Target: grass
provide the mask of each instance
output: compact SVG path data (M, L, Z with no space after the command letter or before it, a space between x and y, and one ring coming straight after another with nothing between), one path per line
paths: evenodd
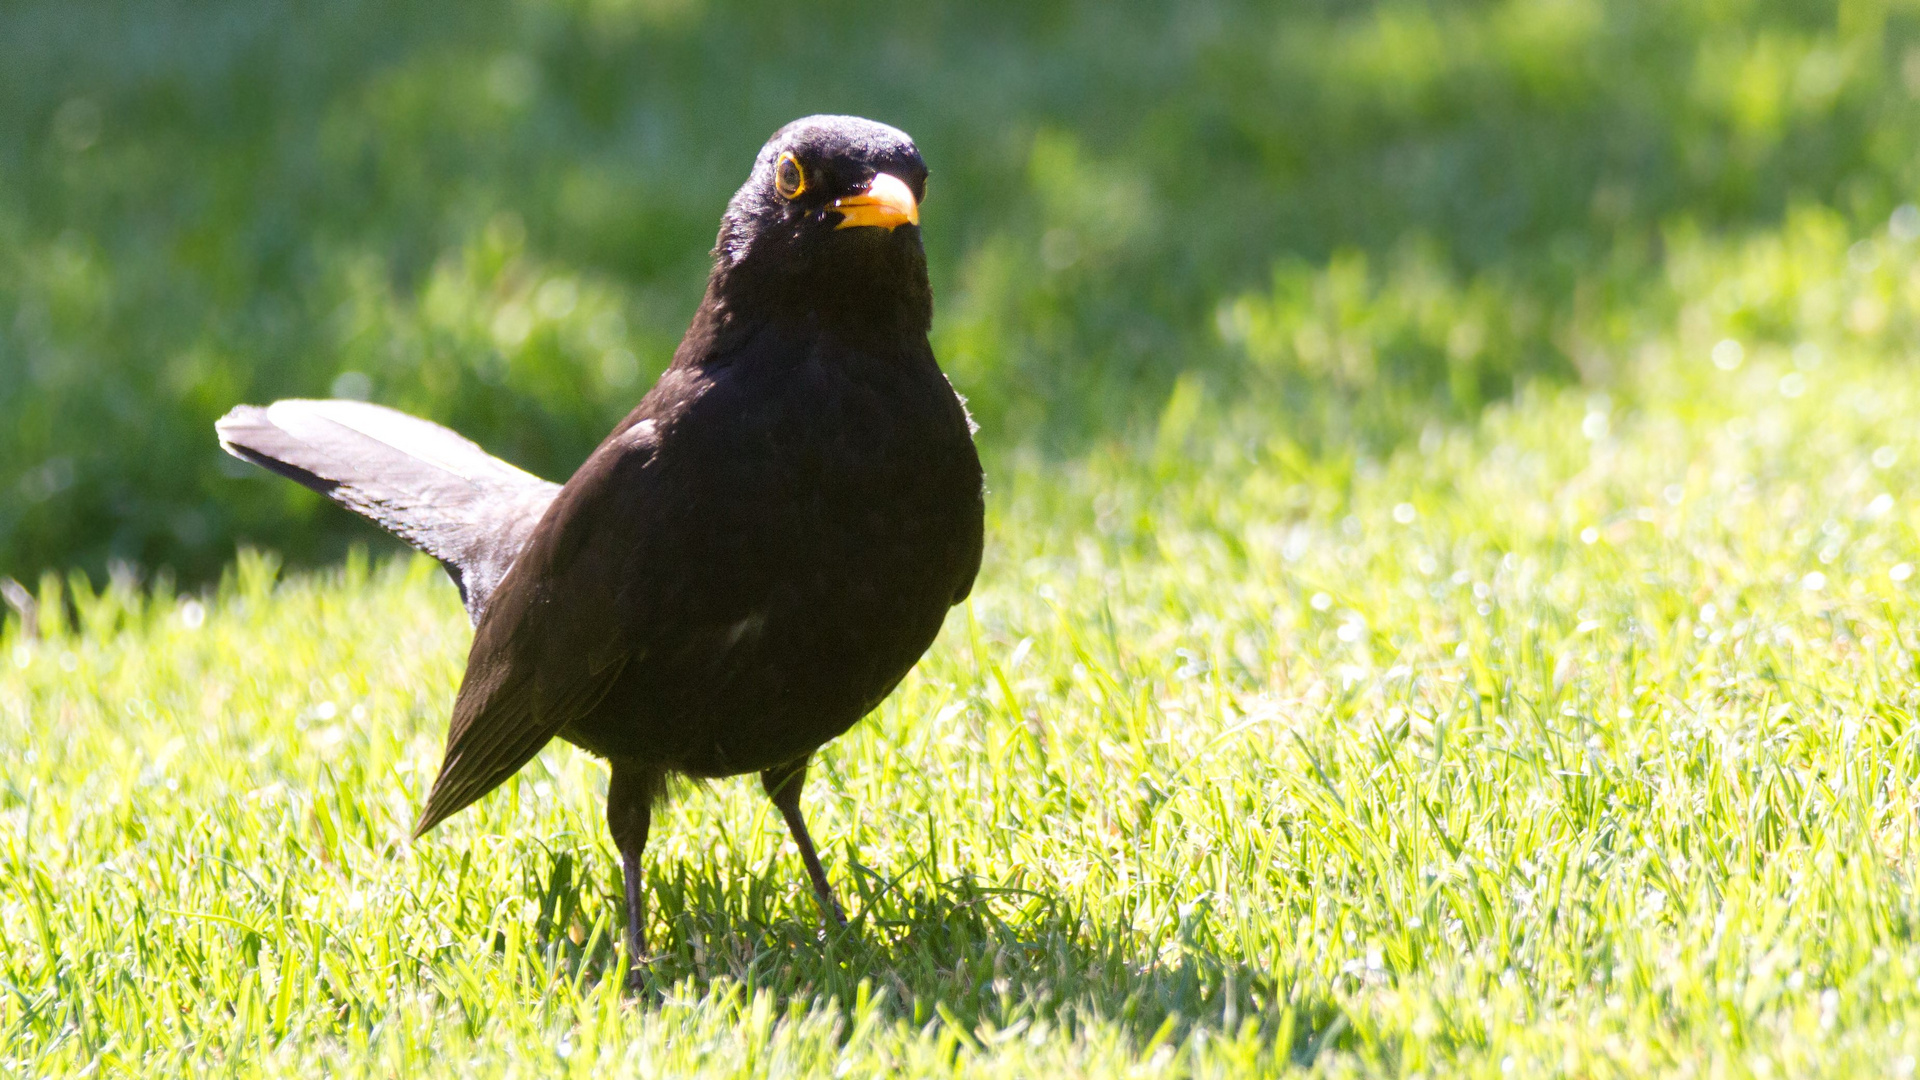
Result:
M482 0L412 5L58 1L0 10L0 573L41 583L0 632L0 1064L14 1075L773 1074L1912 1075L1920 1050L1916 576L1920 560L1920 211L1920 20L1912 4L1601 0L1331 4L760 5L726 0ZM981 418L993 485L989 565L926 662L872 718L826 752L807 806L854 926L826 934L784 830L751 779L683 789L657 823L648 872L655 962L645 994L623 992L601 766L563 746L421 844L405 835L434 770L468 632L451 589L426 561L342 552L369 533L293 485L225 473L208 424L238 399L352 393L425 412L550 475L572 466L664 360L692 308L718 208L766 132L822 108L870 113L913 131L935 167L926 238L941 306L935 345Z
M1544 382L1387 456L1317 454L1199 380L1180 383L1150 438L1060 460L1012 453L993 477L989 566L931 654L877 714L825 752L808 810L854 924L827 934L778 819L749 779L687 788L657 821L649 868L651 938L663 952L643 996L621 989L614 858L600 822L604 769L564 746L422 843L405 834L433 772L467 634L453 591L426 561L353 559L331 571L280 576L272 557L246 553L206 592L48 578L33 628L15 618L0 639L0 1061L12 1074L965 1075L1910 1075L1920 1051L1920 680L1915 568L1920 562L1920 373L1911 350L1920 265L1910 210L1869 232L1828 211L1799 209L1779 231L1739 241L1674 233L1663 296L1605 394ZM1245 315L1247 341L1296 316L1272 306ZM1366 337L1349 334L1334 355L1365 355Z
M233 403L291 396L364 396L441 420L542 475L569 472L665 363L697 303L720 210L768 133L818 110L869 114L913 133L934 171L924 229L938 305L936 348L980 417L990 457L1034 449L1067 461L1116 434L1142 435L1183 375L1253 402L1311 453L1387 453L1535 382L1612 387L1620 356L1659 323L1672 235L1773 233L1797 204L1828 206L1858 233L1920 191L1920 8L1911 0L1186 0L953 0L778 5L758 0L198 0L15 0L0 6L0 573L27 581L46 568L170 567L195 586L217 578L239 540L274 549L295 566L325 565L376 534L275 479L240 484L207 430Z

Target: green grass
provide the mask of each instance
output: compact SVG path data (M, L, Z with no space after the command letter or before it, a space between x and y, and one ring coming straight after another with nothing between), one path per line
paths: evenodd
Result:
M1611 0L767 5L735 0L463 0L415 5L29 0L0 9L0 574L40 581L38 613L0 628L0 1068L14 1074L1272 1075L1910 1075L1920 1054L1920 345L1920 12L1913 3ZM718 210L768 131L813 110L866 112L913 131L935 169L926 236L940 306L934 344L981 419L992 484L990 556L975 595L900 692L821 760L807 806L854 925L826 934L785 831L751 779L684 789L658 820L648 868L655 964L646 994L621 989L614 859L600 822L604 769L565 746L421 844L405 836L434 771L468 633L452 590L429 562L342 553L370 532L290 483L228 472L208 425L235 401L350 391L430 415L549 475L570 469L662 364L693 308Z
M1920 1050L1920 577L1920 379L1910 318L1920 299L1920 252L1911 211L1868 233L1827 211L1801 209L1780 230L1737 242L1675 231L1646 331L1618 353L1611 395L1544 383L1385 456L1308 453L1265 415L1183 381L1148 440L1093 449L1070 461L1010 453L993 476L989 565L927 660L873 717L827 750L809 788L809 814L854 923L826 934L782 826L750 780L687 788L657 820L648 871L656 962L647 994L625 993L615 952L616 865L600 821L604 769L561 745L423 843L405 837L433 771L468 632L452 590L425 560L367 561L278 579L272 558L246 554L209 593L76 584L45 583L38 637L13 620L0 646L0 1061L13 1074L646 1075L1267 1075L1290 1068L1384 1076L1908 1075ZM1247 313L1249 342L1294 317L1276 305Z
M354 393L431 417L546 476L569 472L665 363L697 303L719 214L765 137L792 118L821 110L866 113L912 132L933 170L924 229L938 305L935 347L979 415L990 458L1032 448L1067 461L1118 433L1145 433L1183 374L1260 407L1312 453L1389 453L1433 423L1463 423L1530 382L1610 387L1622 352L1669 315L1663 283L1673 233L1770 234L1799 203L1832 207L1854 231L1871 227L1920 190L1920 5L1913 0L960 0L770 3L765 0L196 0L12 0L0 6L0 575L82 566L101 582L115 560L208 582L246 540L313 567L375 537L318 499L263 476L241 483L207 432L234 402Z

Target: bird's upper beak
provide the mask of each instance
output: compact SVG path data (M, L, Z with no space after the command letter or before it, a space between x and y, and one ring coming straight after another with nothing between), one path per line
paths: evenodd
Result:
M878 227L890 230L904 224L919 225L918 204L907 184L898 178L887 173L876 173L865 193L835 199L830 208L842 215L842 220L835 228Z

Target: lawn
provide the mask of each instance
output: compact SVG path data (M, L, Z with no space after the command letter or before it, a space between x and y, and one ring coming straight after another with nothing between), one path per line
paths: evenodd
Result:
M331 570L280 574L272 556L246 553L208 590L45 580L36 626L9 621L0 651L0 1062L14 1074L606 1075L1273 1075L1909 1075L1920 1052L1919 809L1920 384L1909 314L1920 300L1920 222L1910 209L1861 231L1830 211L1799 209L1777 230L1735 241L1673 234L1662 287L1676 316L1622 359L1609 392L1545 384L1380 457L1305 452L1283 429L1183 382L1148 438L1060 458L1008 452L993 472L988 567L928 658L874 715L827 750L808 792L811 818L853 922L827 933L780 821L750 780L686 787L657 821L648 866L654 959L642 993L626 992L617 951L617 864L599 819L605 769L564 745L423 842L406 833L433 772L469 632L452 588L425 559L355 557ZM1279 317L1253 304L1233 332L1257 337Z
M1826 206L1863 233L1920 192L1920 3L1888 0L1292 0L836 0L830 8L749 0L195 0L16 0L0 6L0 575L83 567L99 582L117 561L199 582L218 578L240 539L280 553L294 567L326 566L378 533L216 450L206 429L237 401L357 395L432 417L544 475L570 472L664 365L697 303L720 211L771 131L814 111L866 114L912 133L933 170L924 223L936 303L935 348L979 417L989 458L1029 450L1058 459L1145 437L1182 376L1259 409L1311 456L1385 455L1535 383L1610 391L1633 350L1675 325L1666 283L1676 238L1776 233L1797 206ZM1724 327L1772 341L1776 326Z
M22 1L0 5L0 578L25 582L0 609L0 1070L10 1075L817 1075L1912 1076L1920 1050L1920 33L1915 0L1301 0L757 3L752 0ZM564 745L420 843L406 837L435 770L470 631L444 575L314 495L220 454L210 424L237 401L362 396L444 421L544 476L568 472L664 365L698 298L717 215L770 131L815 110L865 113L913 132L934 172L924 217L941 361L974 408L990 482L987 565L927 659L870 719L825 750L807 787L808 815L852 925L826 932L784 827L751 778L683 788L656 819L647 862L653 959L639 993L624 988L617 864L601 823L605 768Z

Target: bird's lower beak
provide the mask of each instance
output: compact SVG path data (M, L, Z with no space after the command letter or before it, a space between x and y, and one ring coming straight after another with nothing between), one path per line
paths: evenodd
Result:
M918 204L906 183L890 174L877 173L865 193L836 199L830 208L842 215L842 220L835 228L878 227L890 230L904 224L919 225Z

